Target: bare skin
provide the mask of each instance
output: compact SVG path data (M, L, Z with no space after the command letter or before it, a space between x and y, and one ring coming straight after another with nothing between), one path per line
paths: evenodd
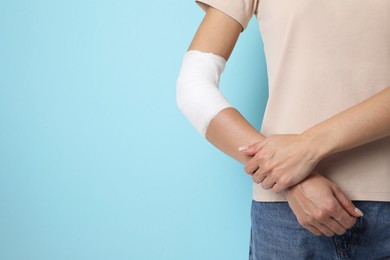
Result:
M275 192L280 192L293 185L298 183L307 177L318 162L322 159L334 153L350 149L358 146L390 135L390 86L379 92L379 93L364 101L312 127L301 134L297 135L274 135L242 151L248 155L255 155L246 165L244 170L248 173L254 173L254 179L257 183L261 183L264 189L271 189Z
M313 173L313 177L304 179L298 184L286 189L284 193L291 208L302 226L317 236L321 235L332 236L335 234L342 234L356 222L356 217L362 216L353 204L342 192L336 185L320 175ZM219 149L233 158L244 164L249 162L253 156L239 151L238 148L244 144L252 144L260 142L267 139L250 125L244 117L235 108L228 108L221 111L211 122L206 133L206 138ZM211 52L221 56L228 60L243 27L235 20L210 6L207 11L206 15L199 27L188 50L198 50L206 53ZM318 197L318 193L323 195Z

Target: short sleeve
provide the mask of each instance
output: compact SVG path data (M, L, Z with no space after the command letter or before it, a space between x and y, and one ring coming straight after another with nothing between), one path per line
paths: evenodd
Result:
M226 14L234 19L240 23L244 31L255 12L258 0L195 0L198 5L205 11L206 11L209 6L211 6L216 9Z

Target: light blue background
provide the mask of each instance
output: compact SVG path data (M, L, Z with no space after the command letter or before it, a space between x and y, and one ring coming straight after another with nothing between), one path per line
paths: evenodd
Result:
M201 9L191 0L146 1L102 0L87 1L19 0L1 0L0 5L0 259L8 260L113 259L155 259L164 260L247 259L249 246L251 190L253 181L244 173L242 166L207 143L190 125L175 105L175 84L182 58L203 16ZM248 28L241 37L223 75L221 88L229 99L256 128L260 127L267 94L267 82L263 48L256 20L252 19Z

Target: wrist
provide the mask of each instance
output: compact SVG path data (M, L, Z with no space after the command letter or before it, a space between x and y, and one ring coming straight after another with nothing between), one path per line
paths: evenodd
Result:
M327 156L333 153L334 148L334 139L330 137L327 133L317 128L310 128L301 134L306 141L308 142L309 146L309 151L312 157L315 161L319 161L321 160Z
M282 193L287 200L291 195L297 188L299 184L298 182L298 184L291 186L284 190Z
M289 187L283 191L283 194L287 200L292 196L297 196L298 194L303 192L303 188L302 185L304 185L307 181L320 178L324 178L318 172L314 171L310 173L310 175L303 180L301 182ZM310 183L309 185L311 185Z

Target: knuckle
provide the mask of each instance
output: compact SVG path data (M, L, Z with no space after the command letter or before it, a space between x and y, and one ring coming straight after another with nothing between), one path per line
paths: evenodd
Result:
M356 221L356 218L351 218L351 220L346 222L345 225L345 227L349 229L350 228L351 228L355 225Z
M274 185L272 188L272 190L274 193L278 193L282 191L284 189L278 185Z
M304 228L308 229L307 230L316 236L321 236L322 233L317 230L318 229L312 226L309 226Z
M314 218L319 221L322 222L323 222L328 219L328 217L327 213L321 210L314 213Z
M325 235L328 237L332 237L336 234L335 233L331 231L327 231L326 233L325 231Z
M306 215L305 222L308 224L313 224L315 222L315 218L313 216L309 215L307 217Z
M334 201L327 201L324 205L325 210L329 211L330 212L337 212L339 208L336 202Z
M284 189L290 186L291 186L291 181L289 177L285 176L281 176L278 181L278 184Z
M279 184L274 186L276 186L275 188L275 192L279 192L286 189L287 187L287 185L286 185L281 181L276 182Z
M313 232L313 231L311 231L313 234L318 237L321 236L321 233L318 232ZM309 230L310 231L310 230Z
M344 235L342 234L346 233L346 229L344 228L340 228L340 229L336 231L338 232L334 232L338 235Z
M352 201L348 199L346 207L349 209L354 209L355 207Z
M263 189L268 190L270 189L269 185L268 185L265 183L263 181L261 185Z
M259 163L263 162L264 158L265 160L265 155L262 151L261 149L255 156L257 162Z
M337 191L341 191L340 187L336 184L334 183L329 184L331 185L333 189Z
M271 171L271 168L267 166L264 165L261 170L263 171L261 172L268 173Z
M307 222L305 218L297 218L298 223L304 227L306 228L309 227L309 223Z
M268 161L264 163L262 168L263 168L265 172L268 172L272 170L274 166L273 165L273 164Z

